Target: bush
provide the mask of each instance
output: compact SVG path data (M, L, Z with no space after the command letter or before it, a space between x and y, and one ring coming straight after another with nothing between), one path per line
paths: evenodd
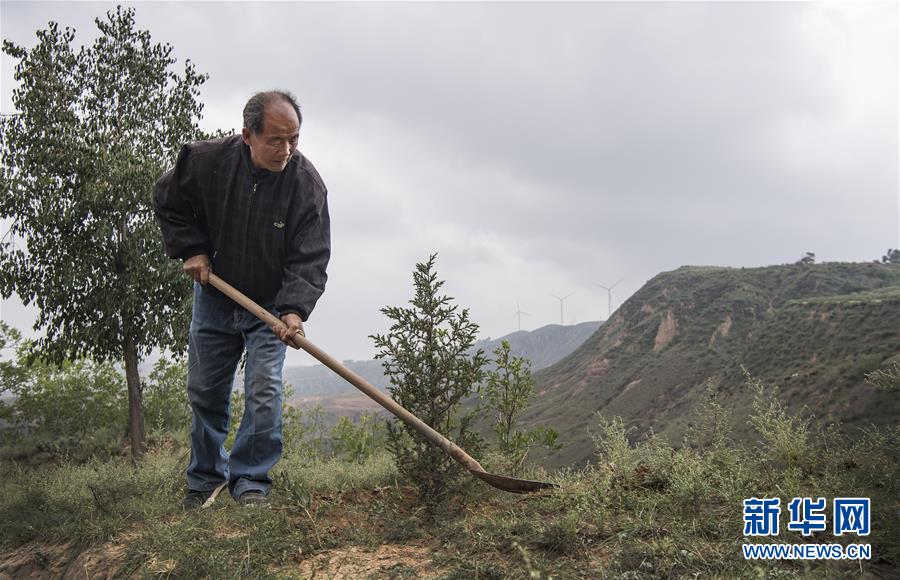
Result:
M471 396L483 375L482 368L486 361L481 348L471 357L467 353L474 344L478 331L478 325L469 320L468 308L459 312L449 296L439 294L444 282L438 280L434 267L436 255L432 255L427 262L417 264L413 275L415 294L410 308L388 307L381 310L393 323L387 335L371 335L378 352L375 359L381 359L392 386L388 388L394 400L430 426L470 452L475 452L480 445L478 437L469 429L470 417L460 414L460 403ZM454 489L464 471L438 448L400 420L388 423L388 444L400 471L418 487L422 499L432 506L444 500Z
M752 406L753 410L749 422L762 437L767 449L759 450L784 466L797 467L805 464L805 460L810 457L809 438L810 418L790 415L777 398L777 388L765 384L760 380L752 376L744 369L748 385L754 395Z
M788 414L777 398L777 389L747 374L747 384L754 392L753 413L749 422L760 435L759 443L735 444L727 425L727 414L714 395L714 383L708 383L708 400L689 436L692 446L674 447L654 436L631 445L628 429L618 417L608 420L601 417L593 438L599 462L581 474L563 478L561 488L552 500L561 514L581 513L579 521L557 520L553 534L610 526L605 534L617 537L610 554L614 572L646 574L639 567L652 564L653 573L664 576L703 575L726 577L748 574L749 568L734 555L740 554L740 544L748 540L741 535L740 518L741 500L752 497L780 497L784 505L795 497L870 497L872 502L872 534L863 541L877 547L880 562L820 562L813 564L817 577L834 570L838 578L858 574L861 566L895 568L900 562L900 527L896 523L900 507L900 428L866 428L852 438L833 426L812 435L808 419ZM789 572L773 562L757 570L762 576L789 577ZM799 543L811 541L798 533L786 531L783 526L778 542ZM837 538L826 532L815 541L847 543L857 538Z
M888 363L881 368L865 374L865 383L877 389L888 391L900 391L900 361L894 360Z
M16 349L16 360L0 362L0 392L9 394L11 399L1 404L0 418L9 422L15 428L3 430L2 434L7 444L20 447L14 455L21 458L30 454L48 455L52 458L84 459L95 453L108 454L115 453L123 436L122 426L126 424L127 410L125 382L123 375L112 363L98 363L85 359L54 364L43 359L32 350L32 343L21 340L19 333L3 324L0 328L0 339L5 347Z
M161 357L156 363L148 381L144 385L143 397L144 409L148 433L151 437L163 435L184 429L190 425L192 415L187 394L186 382L187 368L185 359L170 360Z
M508 340L504 340L493 352L495 369L487 372L487 382L482 386L480 394L486 403L488 412L497 418L493 429L497 436L499 452L509 467L516 473L520 470L531 447L535 445L541 445L555 450L560 448L556 443L558 435L554 428L540 427L529 430L516 428L517 420L534 396L534 382L531 371L531 362L523 357L510 356L510 344Z
M356 424L345 416L341 417L337 425L332 428L332 433L335 440L336 453L342 456L350 462L361 463L370 457L384 444L384 429L385 423L372 413L363 413Z

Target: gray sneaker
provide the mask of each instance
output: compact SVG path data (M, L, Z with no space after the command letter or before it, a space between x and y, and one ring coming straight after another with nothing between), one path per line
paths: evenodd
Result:
M238 499L238 503L243 506L260 507L264 507L268 506L268 498L263 492L255 490L248 490L241 494Z
M214 490L205 491L189 490L183 499L182 505L185 510L199 509L206 502L213 493Z
M221 491L229 484L224 482L212 490L205 491L189 490L184 499L183 500L183 509L188 510L195 509L204 507L208 504L212 504Z

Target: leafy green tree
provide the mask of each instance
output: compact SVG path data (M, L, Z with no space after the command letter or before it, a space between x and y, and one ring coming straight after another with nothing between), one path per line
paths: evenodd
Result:
M881 259L881 263L900 263L900 249L889 248L886 253Z
M0 291L5 298L16 292L26 304L36 304L40 313L34 329L47 331L36 345L42 356L58 362L90 356L99 361L116 360L124 362L128 395L128 425L133 459L139 459L145 449L141 386L137 371L139 359L155 347L184 351L190 300L190 284L177 265L166 258L151 206L152 187L162 172L173 164L181 144L204 137L197 124L203 107L198 100L199 88L207 79L187 60L182 74L169 70L175 62L172 46L152 43L149 32L135 29L134 9L118 8L95 20L100 33L91 46L73 47L75 31L50 21L47 29L37 31L37 44L29 50L4 39L2 51L16 59L15 78L19 85L13 92L14 114L2 117L0 197L0 218L12 219L12 239L0 245Z
M534 396L534 382L531 371L531 363L527 358L511 356L511 347L508 340L504 340L493 352L496 369L487 372L487 380L481 391L481 397L486 401L489 412L497 418L493 428L498 437L498 446L501 453L516 468L521 467L531 447L536 444L556 448L557 433L553 428L541 427L530 430L515 428L521 414L527 407Z
M796 264L801 265L806 265L815 264L816 259L815 257L815 253L811 252L806 252L805 256L804 256L797 261Z
M471 356L467 353L474 346L479 326L470 320L468 308L459 312L451 297L439 293L445 282L439 281L434 270L436 255L431 255L427 262L417 264L413 276L415 295L408 308L388 307L381 310L393 322L387 335L371 335L377 349L376 359L380 359L392 386L388 389L395 400L427 424L470 452L477 452L478 438L469 428L471 417L462 415L460 408L461 402L471 396L482 379L486 360L480 348ZM462 470L442 451L398 419L388 423L388 445L400 472L411 480L419 489L421 497L434 506L452 492Z

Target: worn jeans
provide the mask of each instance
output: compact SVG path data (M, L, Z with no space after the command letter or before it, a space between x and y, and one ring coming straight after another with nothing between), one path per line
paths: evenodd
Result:
M191 430L191 457L187 472L188 487L192 490L209 491L228 480L230 493L236 498L249 489L268 494L272 484L268 472L280 458L282 450L282 374L286 347L267 325L223 295L195 282L192 320L189 333L188 394L193 416ZM231 409L231 395L236 369L246 347L247 354L244 375L245 409L229 456L224 447L228 432ZM272 305L264 305L271 312L277 315Z

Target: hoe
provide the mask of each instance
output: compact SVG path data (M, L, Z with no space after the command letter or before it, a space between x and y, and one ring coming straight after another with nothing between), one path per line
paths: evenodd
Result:
M527 493L556 486L551 483L526 480L488 473L478 462L458 446L432 428L388 396L303 336L296 334L292 340L293 344L302 349L336 373L441 449L476 477L495 488L512 493ZM251 313L270 326L284 325L280 320L246 296L211 272L208 281L216 288Z

